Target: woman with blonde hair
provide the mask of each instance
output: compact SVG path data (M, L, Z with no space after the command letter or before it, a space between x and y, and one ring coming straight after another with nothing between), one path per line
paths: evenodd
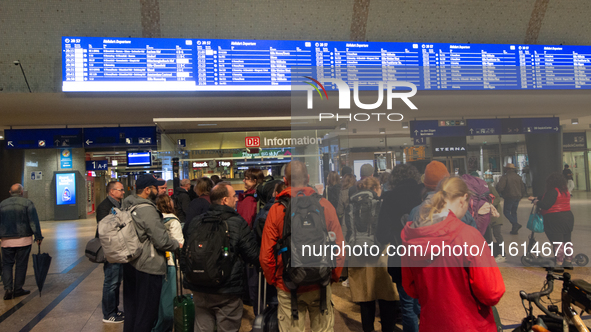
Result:
M418 299L421 307L419 331L497 331L491 307L498 303L505 291L503 279L496 263L483 237L477 229L462 222L457 216L463 216L468 209L470 197L468 187L460 177L448 177L440 181L435 193L421 208L417 218L407 223L402 232L402 241L408 252L402 258L402 283L407 294Z

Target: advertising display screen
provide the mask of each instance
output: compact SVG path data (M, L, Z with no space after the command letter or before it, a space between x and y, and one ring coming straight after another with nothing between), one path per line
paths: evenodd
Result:
M151 152L147 151L143 151L141 152L128 152L127 155L127 166L151 166Z
M76 173L62 173L60 174L56 174L56 197L57 205L76 205Z
M292 79L303 81L305 76L315 76L321 83L325 79L337 79L362 82L370 76L373 80L412 82L418 90L565 89L591 89L591 46L549 45L372 42L265 40L79 37L62 37L62 88L63 92L118 91L291 91ZM327 90L337 90L334 84L326 84Z

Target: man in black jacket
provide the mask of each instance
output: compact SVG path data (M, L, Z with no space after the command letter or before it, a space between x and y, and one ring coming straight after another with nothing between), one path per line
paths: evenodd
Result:
M188 191L191 185L189 179L184 179L180 181L180 187L176 188L174 194L174 198L173 196L174 201L176 214L182 224L184 224L186 220L186 215L189 209L189 205L191 201Z
M123 312L118 310L120 286L123 275L122 264L105 262L103 268L105 276L103 286L102 308L103 314L103 322L108 323L123 323ZM106 199L97 206L96 213L96 217L97 223L109 214L112 208L121 208L121 202L125 193L122 183L116 181L112 181L107 184L106 190L108 195ZM98 238L98 228L97 233Z
M244 290L243 279L244 261L258 265L259 255L259 248L246 222L235 210L237 198L235 191L229 183L221 182L212 189L210 196L212 205L206 213L196 218L189 226L186 239L191 239L191 234L196 231L204 218L212 216L220 216L227 224L231 250L242 258L235 260L230 277L224 284L215 288L186 283L186 287L193 291L196 314L196 331L213 331L216 324L218 332L229 331L236 331L240 329L243 311L243 303L241 297ZM185 244L187 249L194 244L189 242Z

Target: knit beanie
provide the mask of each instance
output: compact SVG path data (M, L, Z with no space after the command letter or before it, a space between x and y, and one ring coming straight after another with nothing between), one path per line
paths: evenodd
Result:
M429 190L435 190L439 182L444 178L450 176L449 172L444 164L438 161L432 161L426 166L425 171L425 176L424 183L425 187Z

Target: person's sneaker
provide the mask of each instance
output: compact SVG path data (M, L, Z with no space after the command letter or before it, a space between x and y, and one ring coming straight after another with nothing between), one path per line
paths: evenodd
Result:
M506 258L500 255L496 257L495 260L498 263L502 263L506 262Z
M349 287L349 281L348 279L344 281L342 283L343 288L344 287Z
M14 292L14 298L16 298L22 296L27 295L31 293L31 292L32 291L28 290L21 289Z
M112 316L107 319L103 319L103 322L106 323L122 323L124 322L124 318L115 314L117 315Z
M574 268L572 262L573 261L564 261L562 265L564 269L571 270L575 269Z
M6 300L10 300L14 298L13 293L12 291L8 290L7 290L4 295L3 299Z

